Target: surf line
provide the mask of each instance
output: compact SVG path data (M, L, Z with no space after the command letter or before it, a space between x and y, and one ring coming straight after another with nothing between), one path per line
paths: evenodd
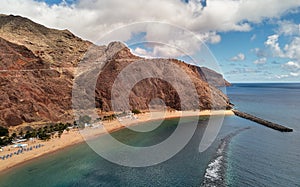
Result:
M227 164L227 158L226 154L224 155L225 152L227 152L228 146L233 138L240 133L247 130L251 129L251 127L244 127L246 128L239 129L229 134L225 137L220 140L221 142L213 159L209 163L205 173L203 183L202 181L201 187L220 186L226 186L226 176L225 176Z
M271 122L246 113L236 110L232 110L235 115L242 118L250 120L257 123L273 129L276 130L280 131L281 132L293 132L293 129L292 129L288 127Z

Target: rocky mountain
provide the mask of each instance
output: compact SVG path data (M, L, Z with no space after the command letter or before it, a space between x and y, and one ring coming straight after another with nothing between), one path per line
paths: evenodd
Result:
M150 101L155 98L159 98L164 101L167 106L176 109L193 109L199 107L203 109L217 109L230 107L228 98L215 86L223 85L224 79L221 75L209 69L197 67L175 59L146 59L133 55L125 45L119 42L113 42L106 46L97 46L88 41L83 40L75 36L68 30L49 29L26 18L15 16L0 15L0 124L9 126L19 125L23 123L43 122L74 121L72 99L77 97L80 107L86 103L86 97L93 102L91 103L103 111L112 111L112 95L122 95L123 91L116 94L111 92L113 86L119 75L129 67L133 67L131 72L126 74L130 79L130 75L140 76L158 72L169 81L158 78L145 78L133 86L129 94L129 100L130 108L141 109L148 109ZM190 96L193 94L186 87L186 74L191 81L197 93L197 98ZM75 86L82 86L79 95L73 91ZM185 90L186 94L180 96L179 90ZM198 106L193 103L192 99L199 101ZM182 99L186 103L180 104ZM95 96L89 99L88 95ZM175 88L172 82L176 83ZM139 68L142 63L143 67Z
M34 55L38 56L45 61L51 64L52 67L58 67L71 68L77 65L85 53L92 43L81 39L77 37L67 30L62 30L50 29L44 26L34 22L26 18L19 16L7 15L0 15L0 37L11 42L16 44L23 45L33 52Z
M114 93L111 92L114 82L125 68L132 67L128 71L127 75L124 76L123 80L130 80L140 77L144 74L154 75L163 78L147 78L140 81L133 86L129 96L130 108L136 108L145 110L149 108L148 104L152 99L159 98L163 100L167 106L177 110L188 109L195 109L200 107L200 109L225 109L228 105L229 102L226 96L218 89L212 85L208 84L204 73L199 67L187 64L182 61L174 59L146 59L133 56L129 49L125 46L122 46L113 58L105 62L97 82L96 98L97 98L101 101L101 105L97 105L103 110L108 111L112 110L111 101ZM183 98L179 98L178 91L183 93L182 89L189 90L194 86L199 100L199 106L193 106L191 102L192 93L183 94ZM188 80L183 76L188 76L194 85L190 88L185 85ZM179 90L175 89L173 84L178 84ZM126 91L123 90L116 94L122 95ZM131 84L126 81L122 81L122 84ZM148 64L145 68L139 64ZM191 101L189 102L183 103L183 101ZM155 64L155 66L148 65L151 64ZM218 83L222 83L221 79ZM136 74L133 77L132 74Z
M24 122L49 121L58 121L63 119L70 120L71 114L67 112L71 109L71 102L72 76L63 72L60 72L50 68L50 63L44 61L39 57L34 55L28 48L12 43L0 38L0 104L0 123L10 126L19 125Z
M199 68L203 73L205 78L208 83L217 87L231 86L231 83L230 83L226 80L223 78L223 75L216 72L208 68L204 67L199 67Z

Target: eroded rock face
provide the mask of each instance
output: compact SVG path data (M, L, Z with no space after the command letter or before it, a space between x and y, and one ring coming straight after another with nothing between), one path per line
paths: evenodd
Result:
M26 18L19 16L8 15L10 16L1 15L0 18L0 37L13 43L19 44L24 46L31 50L33 54L39 56L43 60L51 64L52 67L66 67L71 68L79 63L86 51L92 43L81 39L73 34L67 30L62 30L50 29L42 25L36 23Z
M215 82L222 83L223 77L215 72L209 70L210 78L206 76L207 70L173 59L146 59L133 55L127 47L122 42L113 42L106 46L97 46L87 41L82 40L66 30L61 31L47 28L28 19L17 16L8 16L0 15L0 125L13 126L25 123L45 121L45 122L70 121L74 120L72 112L72 90L74 82L83 85L92 85L83 91L87 94L95 94L95 98L92 98L93 104L104 111L112 111L111 99L112 95L111 89L118 75L127 67L141 62L148 65L153 63L163 75L168 75L168 81L178 81L178 87L187 90L184 80L180 78L182 73L174 69L173 74L167 74L170 69L170 64L174 64L187 74L196 89L199 105L185 104L181 105L181 100L191 101L192 97L188 93L180 98L178 92L170 82L157 78L148 78L136 83L130 92L129 102L131 108L140 109L148 109L149 102L156 97L163 100L167 106L176 109L193 109L198 107L202 109L225 108L229 106L228 98L212 84L208 84L208 79L215 79ZM137 75L147 73L136 68ZM75 70L80 62L80 66L75 75ZM85 103L84 98L79 98L80 102ZM95 88L92 80L95 80Z
M26 47L13 44L0 38L0 86L0 123L13 126L21 124L24 122L32 122L44 120L47 121L57 121L64 118L67 120L72 118L68 113L71 108L71 96L72 82L69 77L54 69L50 69L50 64L44 61L40 58L36 56L28 49Z
M125 60L122 58L116 58L107 62L106 62L99 76L97 84L96 97L99 101L96 105L104 111L108 111L112 110L111 102L113 93L111 92L116 79L122 71L128 71L123 68L133 67L133 69L129 71L127 79L126 74L123 80L123 84L130 84L130 81L133 80L143 74L157 75L156 73L146 69L141 72L136 64L141 63L148 64L150 70L151 63L155 64L156 71L161 71L161 75L166 76L162 78L156 78L156 77L144 79L135 84L130 93L129 101L131 109L136 108L145 110L149 108L149 104L152 99L158 98L163 100L168 107L179 110L206 109L226 109L229 105L229 100L222 92L213 86L208 84L208 83L199 72L198 68L177 60L163 59L147 59ZM196 96L199 100L199 106L193 105L192 98L195 94L188 92L194 87L196 91ZM188 76L192 84L188 88L184 76ZM179 96L177 92L183 92L183 89L185 94ZM120 95L126 91L122 90L116 94ZM172 83L177 84L177 91ZM125 108L119 108L117 110L123 111ZM120 52L124 54L126 52L122 51ZM178 66L180 70L176 70ZM133 55L129 53L128 56Z
M216 87L232 86L231 85L231 83L230 83L223 78L223 75L216 72L212 70L205 67L198 67L203 73L208 83Z

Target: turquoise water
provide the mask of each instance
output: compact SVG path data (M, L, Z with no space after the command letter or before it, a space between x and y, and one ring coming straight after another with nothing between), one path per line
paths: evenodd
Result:
M163 163L154 166L143 168L133 168L120 166L109 162L102 158L92 151L87 144L77 145L62 151L39 158L34 161L13 169L0 177L0 186L146 186L150 185L154 186L169 185L192 186L199 186L210 158L214 154L216 145L212 146L210 150L202 154L198 153L199 143L203 132L206 126L207 120L200 121L194 136L188 145L179 153L171 159ZM114 136L120 140L129 144L148 145L157 142L157 139L163 139L171 134L176 127L177 120L174 119L165 121L162 127L158 128L155 133L148 133L141 135L135 134L128 130L122 130L114 133ZM195 117L188 120L193 121L199 119ZM186 128L189 128L189 122L186 122ZM115 148L110 147L107 151L111 151Z
M169 160L160 164L154 166L143 168L133 168L120 166L109 162L99 156L91 150L87 144L80 144L67 149L35 160L22 166L13 169L6 173L1 175L0 186L94 186L164 186L168 185L173 186L199 186L202 182L206 167L217 149L220 139L205 152L200 154L198 151L202 134L206 127L207 120L200 120L196 132L187 146L175 156ZM156 129L156 133L152 132L141 135L132 132L128 130L122 130L114 133L115 137L128 144L139 145L149 145L165 138L176 128L176 119L165 121L161 128ZM233 128L240 128L236 125L223 130L223 132L220 136L225 136ZM198 117L187 118L184 125L189 128L190 121L198 120ZM113 151L114 148L110 147L106 151ZM227 119L231 121L236 119Z
M188 145L171 159L167 161L154 166L142 168L132 168L117 165L107 161L98 155L85 143L71 147L59 152L53 153L12 169L0 175L0 186L78 186L209 186L300 186L300 138L299 134L300 108L300 84L236 84L226 90L232 101L238 109L287 126L294 128L295 132L291 133L281 133L246 120L233 116L225 118L222 128L216 140L208 150L202 153L198 152L200 141L207 125L207 120L201 119L198 123L197 130ZM114 133L114 137L127 144L139 146L153 145L166 138L176 129L177 119L165 121L163 125L152 132L139 134L125 129ZM186 119L185 125L188 129L191 121L199 120L195 117ZM112 151L118 147L109 147L106 151Z

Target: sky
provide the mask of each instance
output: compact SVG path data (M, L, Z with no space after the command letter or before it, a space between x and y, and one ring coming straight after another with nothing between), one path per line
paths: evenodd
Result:
M1 0L0 13L7 14L20 15L51 28L67 29L82 38L98 44L106 44L110 41L117 40L125 42L131 49L133 53L147 57L179 58L191 63L207 66L221 72L229 82L300 82L300 0L178 0L135 0L129 1L117 0L8 0ZM212 62L207 58L215 60L215 65L211 66Z

